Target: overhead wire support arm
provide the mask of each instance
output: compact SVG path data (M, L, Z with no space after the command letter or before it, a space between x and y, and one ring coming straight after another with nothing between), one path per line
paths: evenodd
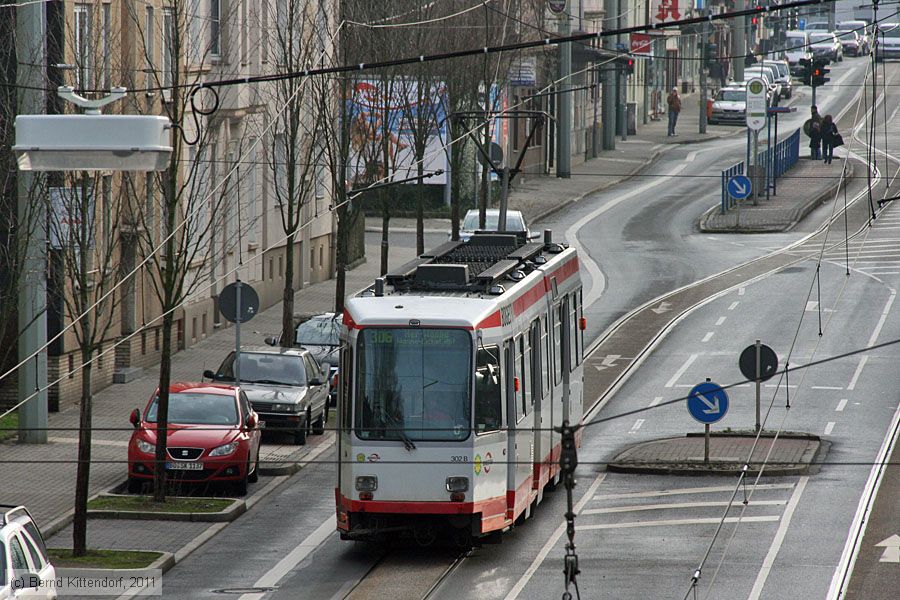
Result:
M564 481L567 496L566 531L568 539L564 561L565 589L561 600L571 600L573 596L569 590L570 586L574 586L576 597L580 600L580 594L577 582L577 576L580 572L575 543L575 520L576 516L573 495L576 483L575 472L578 462L575 434L581 425L571 426L566 419L560 428L554 428L561 436L561 452L559 462Z

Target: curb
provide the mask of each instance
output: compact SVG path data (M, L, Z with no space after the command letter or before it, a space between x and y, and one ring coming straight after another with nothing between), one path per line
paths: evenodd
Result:
M648 462L610 461L606 467L609 472L652 475L731 476L742 473L746 475L758 475L763 464L758 462L711 462L707 464L697 462L669 461ZM781 463L771 462L763 469L763 475L772 477L781 476L811 475L819 472L822 461L831 448L831 442L823 440L817 435L799 432L782 432L779 437L785 439L805 439L815 443L813 447L805 452L800 462ZM711 432L711 437L755 437L753 433L736 431L734 432ZM763 432L761 439L774 438L776 432ZM687 433L684 438L704 437L703 433ZM644 444L649 442L642 442L628 447L620 453ZM679 438L664 438L660 440L651 440L651 442L681 439Z
M854 167L852 161L847 161L847 173L836 183L817 195L807 200L796 209L796 216L787 224L783 226L724 227L716 228L709 226L709 219L718 213L721 207L718 203L709 208L700 216L698 225L701 233L766 233L789 232L808 216L814 209L832 199L837 192L845 187L854 174Z
M229 507L223 511L213 512L185 512L155 511L107 510L89 509L86 516L90 519L102 519L111 520L116 519L139 520L160 520L186 522L232 522L239 516L247 511L247 506L245 501L241 499L234 499ZM114 497L122 497L121 495L105 493L99 496Z
M261 476L287 476L292 475L298 472L303 468L299 461L292 461L294 462L284 463L279 462L278 466L270 466L266 467L261 464L259 468Z
M416 228L403 227L389 227L389 233L416 234ZM423 229L423 234L448 234L448 230L429 228ZM370 233L381 233L383 228L377 227L370 227L365 227L365 232Z
M77 572L78 575L97 577L97 578L106 577L113 578L131 575L138 577L142 576L149 570L159 569L163 574L176 565L175 557L173 553L162 551L151 551L158 552L162 555L148 566L143 568L127 569L95 568L87 567L83 568L75 567L62 567L57 570L57 574L64 577L67 576L66 571Z

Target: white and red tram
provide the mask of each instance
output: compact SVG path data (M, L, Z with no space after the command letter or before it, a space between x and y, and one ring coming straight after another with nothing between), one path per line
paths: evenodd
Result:
M559 480L560 435L551 429L565 421L581 423L583 408L583 346L582 287L576 250L552 242L550 231L545 233L543 242L531 242L512 234L478 234L466 242L449 242L392 272L347 301L343 319L340 372L338 456L337 525L343 539L370 539L397 532L410 532L423 544L435 539L442 527L449 527L458 540L472 540L506 529L527 517L542 498L545 488Z

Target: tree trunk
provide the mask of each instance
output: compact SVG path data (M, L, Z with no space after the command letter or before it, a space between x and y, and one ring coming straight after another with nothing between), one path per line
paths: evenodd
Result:
M481 172L480 193L479 204L478 208L479 212L479 229L486 229L486 211L488 207L488 187L490 184L490 174L492 167L485 159L484 166ZM486 125L484 129L483 146L484 153L490 156L490 127ZM476 152L479 156L483 156L480 151L476 147Z
M81 353L82 365L81 401L79 425L78 459L76 475L76 485L73 527L73 556L85 556L87 548L86 540L87 530L87 503L89 492L90 465L91 451L92 404L91 385L92 365L90 361L92 352L90 348L83 348Z
M417 152L417 174L419 178L416 187L417 192L416 207L416 250L417 256L425 253L424 242L424 184L423 180L424 170L424 151L421 156Z
M349 234L349 211L346 205L339 205L337 212L338 223L335 255L336 267L335 302L335 314L342 314L344 310L344 302L346 286L346 274Z
M294 307L294 245L295 233L290 233L287 237L285 245L286 262L285 269L285 280L283 292L282 323L281 346L285 348L289 348L293 346L295 336L293 319Z
M164 502L166 494L166 475L165 471L167 439L169 387L171 379L171 346L172 328L174 321L174 311L168 310L168 302L163 306L164 314L162 328L162 343L160 365L159 388L157 408L157 442L155 452L153 498L155 502Z
M390 209L389 202L389 193L382 189L381 193L382 197L382 229L381 252L380 273L382 276L386 274L388 269L389 235Z

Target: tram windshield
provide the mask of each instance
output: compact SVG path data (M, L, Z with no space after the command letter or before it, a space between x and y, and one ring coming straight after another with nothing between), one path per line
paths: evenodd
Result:
M472 340L468 331L450 329L375 328L362 330L358 344L358 370L355 406L355 425L357 436L364 440L403 440L410 450L414 441L461 441L469 436L471 419L470 398L472 367Z

